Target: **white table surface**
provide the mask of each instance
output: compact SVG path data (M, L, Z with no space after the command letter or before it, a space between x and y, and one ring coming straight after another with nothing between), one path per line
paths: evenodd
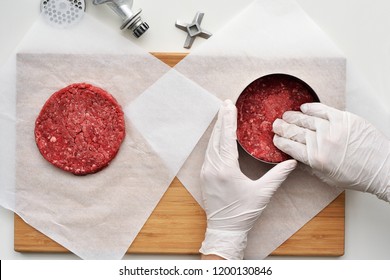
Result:
M388 109L383 115L388 117L384 120L375 120L374 124L379 127L390 137L390 27L390 1L386 0L296 0L313 19L333 40L360 71L375 90L373 98L377 98ZM253 0L166 0L162 1L148 0L134 0L134 8L143 8L142 17L151 27L146 34L139 39L132 39L135 43L148 51L171 52L188 52L183 46L186 34L174 27L177 18L190 23L197 11L206 12L201 26L214 34L227 22L249 4ZM346 224L345 255L338 259L390 259L390 205L377 199L372 195L354 192L347 192L346 201ZM0 66L4 63L32 24L39 16L40 0L0 0ZM0 259L78 259L73 254L52 254L18 253L13 250L13 213L0 207ZM87 13L107 24L115 32L120 32L121 19L105 6L99 7L92 5L92 0L87 0ZM129 255L124 259L198 259L198 256L169 255ZM207 41L199 37L191 49ZM366 118L370 118L370 111L376 108L369 108L362 113ZM292 257L269 257L273 259L292 259Z

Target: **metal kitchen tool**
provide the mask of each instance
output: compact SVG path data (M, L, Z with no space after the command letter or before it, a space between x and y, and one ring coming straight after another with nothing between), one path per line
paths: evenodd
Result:
M313 98L313 102L320 102L320 100L318 96L311 86L310 86L304 81L292 75L283 73L271 73L273 74L268 74L257 79L251 82L241 93L239 97L250 87L255 83L261 81L263 81L269 79L277 79L280 77L284 77L299 84L305 88ZM246 146L242 144L238 138L237 140L240 148L245 152L252 158L258 161L263 162L269 164L276 164L280 162L278 162L268 161L264 159L257 157L254 155L243 146ZM268 111L272 111L276 108L278 108L279 104L268 102L267 105L267 109ZM261 112L258 110L257 115ZM239 129L239 125L238 123L238 128L236 129ZM236 105L237 107L237 103L236 101Z
M188 35L185 42L184 47L185 48L190 49L197 36L207 39L213 35L208 31L204 30L200 27L204 14L205 13L197 12L196 16L195 17L192 22L193 23L187 24L182 22L178 20L176 21L175 26L180 29L188 33Z
M86 5L84 0L42 0L40 6L41 14L48 23L52 26L60 28L65 28L75 24L79 22L82 18L84 14Z
M133 31L133 35L138 38L144 34L149 28L149 25L145 22L143 22L140 16L142 9L136 12L132 12L133 0L93 0L94 5L106 4L118 15L123 19L123 23L119 29L128 29Z

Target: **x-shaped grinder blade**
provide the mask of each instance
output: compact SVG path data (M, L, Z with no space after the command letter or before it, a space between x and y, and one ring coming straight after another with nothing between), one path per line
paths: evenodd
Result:
M190 49L197 36L207 39L213 35L208 31L204 30L200 27L204 14L205 13L197 12L196 16L195 17L192 22L192 23L187 24L177 20L175 24L176 27L188 33L184 46L184 48Z

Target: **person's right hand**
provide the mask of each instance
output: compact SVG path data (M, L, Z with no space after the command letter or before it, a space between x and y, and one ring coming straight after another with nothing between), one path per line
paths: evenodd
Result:
M272 127L275 133L274 142L276 147L298 160L312 167L315 174L326 182L342 188L357 190L374 194L386 201L390 201L390 140L369 123L356 115L329 107L320 103L308 103L301 106L301 112L285 112L282 118L275 121Z

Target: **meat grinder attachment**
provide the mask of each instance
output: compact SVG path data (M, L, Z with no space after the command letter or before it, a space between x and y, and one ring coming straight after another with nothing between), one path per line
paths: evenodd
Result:
M138 12L133 12L132 8L133 4L133 0L93 0L93 5L107 4L116 14L122 18L123 22L120 29L127 29L132 30L134 37L138 38L144 34L148 30L149 26L146 22L142 21L140 15L142 10L136 11Z

